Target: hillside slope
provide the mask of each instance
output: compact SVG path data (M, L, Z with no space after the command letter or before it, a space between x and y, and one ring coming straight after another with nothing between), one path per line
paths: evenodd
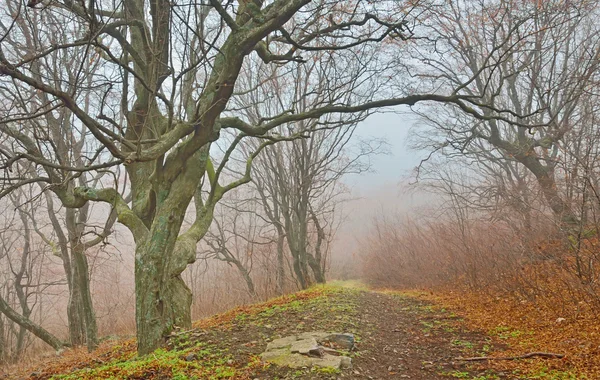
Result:
M398 293L374 292L357 288L328 285L274 299L265 303L243 307L196 322L193 330L179 332L170 338L168 347L142 358L135 357L135 340L105 342L93 355L80 350L70 350L61 357L41 363L20 373L14 373L3 378L50 379L332 379L338 378L361 379L404 378L419 379L464 378L469 379L532 378L513 371L509 373L491 370L480 364L467 364L455 358L484 355L504 349L483 333L469 331L462 318L415 295ZM341 370L308 368L294 369L263 364L259 356L270 340L310 331L325 331L355 334L357 343L352 353L353 368Z

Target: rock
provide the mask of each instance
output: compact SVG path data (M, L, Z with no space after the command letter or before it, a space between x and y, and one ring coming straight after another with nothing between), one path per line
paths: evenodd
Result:
M187 361L192 361L196 359L196 357L194 353L191 353L189 354L185 357L186 362Z
M351 358L342 356L332 355L328 353L319 345L319 341L329 337L348 334L334 334L322 332L309 332L296 335L276 339L268 344L265 352L261 354L261 360L281 366L286 366L294 368L310 367L333 368L337 369L344 368L352 368Z
M311 338L298 340L292 344L290 349L292 353L297 353L305 355L309 355L309 352L317 350L318 352L319 347L315 338L309 337Z
M313 338L319 341L324 338L330 335L331 335L331 333L323 332L305 332L298 335L298 339L306 339Z
M324 358L310 358L311 367L328 368L340 369L342 361L343 356L324 355Z
M340 368L343 369L351 369L352 367L352 359L349 357L343 356L339 357L341 358Z
M354 347L355 339L353 334L330 334L322 338L318 339L318 343L324 345L339 349L350 350Z
M308 355L312 357L322 357L325 355L325 351L324 350L321 346L317 346L316 348L312 349L308 352Z
M293 344L298 341L298 337L296 336L291 336L287 337L275 339L267 344L266 352L267 351L269 351L281 348L291 348L292 344Z

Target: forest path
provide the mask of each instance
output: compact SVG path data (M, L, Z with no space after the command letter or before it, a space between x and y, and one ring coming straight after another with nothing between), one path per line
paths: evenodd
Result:
M370 291L365 291L357 295L359 323L358 328L362 334L358 350L361 354L354 359L354 367L349 377L354 378L380 379L391 378L424 379L438 379L459 378L480 380L506 378L505 374L484 370L468 369L465 362L456 359L460 357L483 356L494 349L491 339L483 333L470 331L461 318L446 310L412 295L400 293L385 293Z
M463 320L452 313L413 294L386 292L376 292L345 284L320 286L258 304L245 306L196 322L193 330L177 332L168 341L168 347L141 358L135 356L135 339L105 341L96 352L89 354L82 349L68 350L62 357L50 359L2 378L37 379L131 379L332 379L441 379L456 378L486 380L517 377L479 369L477 365L467 366L456 357L484 355L495 348L486 334L469 331ZM306 368L295 369L262 363L259 356L273 339L314 331L323 331L354 334L357 342L351 355L354 367L341 370Z

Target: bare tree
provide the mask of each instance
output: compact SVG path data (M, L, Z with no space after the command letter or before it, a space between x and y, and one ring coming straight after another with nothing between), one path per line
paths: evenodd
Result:
M265 230L272 229L258 215L256 211L256 204L241 208L243 204L247 204L248 200L234 200L228 199L227 202L223 202L216 216L211 229L204 239L205 248L199 252L199 257L203 259L216 259L235 266L247 287L248 293L255 300L258 296L256 287L251 275L254 265L255 257L259 255L262 247L270 245L272 241L269 231L265 235Z
M345 190L339 180L346 174L359 173L368 169L368 156L379 152L383 144L379 141L365 141L355 144L352 138L357 124L368 116L370 112L359 112L351 115L327 115L316 120L287 123L273 131L279 135L297 135L301 138L268 147L257 159L253 167L253 184L262 207L264 216L275 227L277 238L277 282L280 293L283 288L284 272L284 243L292 257L294 275L301 288L307 288L313 280L320 283L325 282L325 271L328 242L334 230L335 208ZM343 102L351 102L352 97L358 95L370 96L377 88L357 90L377 65L376 56L382 52L379 47L367 48L355 53L351 61L341 60L345 72L340 76L340 62L336 62L332 56L322 53L314 55L312 60L295 69L289 75L281 76L281 69L262 64L256 65L255 74L240 78L255 90L234 99L234 104L254 124L260 123L261 115L284 113L291 98L296 112L307 112L329 102L333 88L338 99Z
M327 245L335 228L336 206L342 201L345 190L339 179L350 173L360 173L368 168L368 162L362 159L378 152L380 148L379 143L362 145L357 153L349 145L355 124L330 130L321 131L312 133L310 138L277 145L267 149L255 166L254 183L267 219L276 227L279 242L286 242L293 259L294 274L301 287L306 288L312 281L309 275L309 268L315 281L321 283L325 282L325 272ZM283 252L283 247L279 244L277 252ZM279 259L279 267L282 268L282 259Z
M416 56L426 64L419 77L434 85L459 88L481 98L487 104L514 109L520 115L530 115L531 125L515 125L498 119L474 121L450 108L437 107L421 111L423 120L435 130L420 131L423 145L448 154L475 156L482 164L486 161L504 171L503 179L512 176L513 165L499 162L516 162L534 176L551 210L563 224L572 226L578 223L577 215L571 208L567 195L560 191L557 166L560 154L564 149L567 136L581 125L583 105L596 97L590 90L590 83L596 83L600 66L600 31L596 22L597 8L594 3L585 0L572 2L552 1L525 4L492 0L483 0L475 2L461 1L448 3L432 12L429 26L436 37L434 53L426 57L421 49Z
M30 333L39 338L57 350L68 345L39 325L42 321L33 315L35 309L39 307L42 301L41 297L45 289L62 284L62 279L48 278L43 272L44 267L48 264L50 252L41 239L35 239L35 233L28 215L39 205L39 201L30 203L26 201L26 195L21 188L18 193L11 194L10 201L4 206L5 226L0 235L0 259L6 270L2 275L5 281L5 285L0 296L0 313L6 316L10 322L3 324L3 334L2 339L5 345L4 359L14 361L22 357L27 347L31 344Z

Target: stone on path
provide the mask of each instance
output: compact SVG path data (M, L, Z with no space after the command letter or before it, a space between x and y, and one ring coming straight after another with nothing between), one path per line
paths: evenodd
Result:
M286 366L294 368L307 367L326 367L338 369L343 368L351 368L351 358L345 356L333 355L327 352L327 347L338 349L351 350L354 344L354 338L352 334L335 334L324 332L310 332L297 335L280 338L268 343L266 350L261 356L263 361L272 363L281 366Z

